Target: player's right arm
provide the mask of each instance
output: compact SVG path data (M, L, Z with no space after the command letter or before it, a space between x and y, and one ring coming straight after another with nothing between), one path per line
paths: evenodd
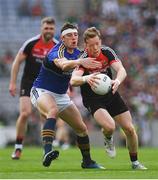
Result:
M15 96L16 94L16 85L17 77L21 63L24 61L25 61L26 57L26 56L23 52L19 51L14 60L13 65L12 63L11 74L9 87L9 91L12 96Z
M89 58L82 58L75 60L68 60L65 58L60 58L62 59L56 58L54 61L55 65L62 69L64 71L68 71L68 70L76 68L76 67L81 65L85 68L90 68L92 69L101 68L101 63L94 60L97 58L93 58L87 57Z
M84 72L84 70L80 69L75 69L72 74L71 81L70 79L70 84L73 86L80 86L85 83L88 83L90 86L95 87L95 86L97 83L97 79L99 79L96 75L99 73L95 73L88 75L86 75L82 76Z
M87 57L87 58L80 57L80 58L72 60L71 59L67 59L62 53L64 52L60 52L57 48L53 48L48 55L44 62L45 66L47 66L47 65L51 67L51 68L53 68L52 65L54 66L54 65L63 71L68 71L74 69L79 66L81 66L88 69L92 69L101 68L102 66L102 64L100 62L96 61L96 58Z

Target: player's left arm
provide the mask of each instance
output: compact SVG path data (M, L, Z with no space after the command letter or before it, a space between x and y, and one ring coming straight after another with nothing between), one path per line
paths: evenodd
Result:
M113 81L112 79L112 90L113 94L116 92L119 86L124 80L125 79L127 74L126 75L126 71L122 64L122 63L118 57L114 50L108 47L104 48L103 46L103 54L105 54L109 61L109 64L112 69L116 72L116 77Z
M115 73L116 71L116 76L115 80L112 80L112 90L113 94L116 92L120 84L123 82L127 75L125 68L123 66L121 61L119 60L117 61L112 63L111 66L113 70L114 68Z

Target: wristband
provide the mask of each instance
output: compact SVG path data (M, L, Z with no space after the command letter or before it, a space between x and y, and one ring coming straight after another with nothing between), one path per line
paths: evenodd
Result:
M116 77L115 81L117 81L120 86L121 81L120 83L120 79L119 81Z
M90 75L84 75L86 76L82 76L82 79L84 83L86 83L89 76L92 76Z
M82 76L82 79L85 84L87 81L86 76Z

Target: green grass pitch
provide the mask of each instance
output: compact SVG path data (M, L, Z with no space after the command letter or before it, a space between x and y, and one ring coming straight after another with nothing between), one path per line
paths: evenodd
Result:
M42 158L42 148L30 147L24 147L22 158L19 160L12 160L10 156L12 152L13 148L0 149L0 179L60 179L158 179L158 148L143 148L139 150L139 160L149 169L144 171L135 171L131 169L131 165L130 163L127 149L123 148L117 148L117 154L116 158L110 159L105 153L103 148L96 148L92 147L91 151L93 159L107 168L104 170L97 170L93 169L89 170L82 169L80 166L81 162L81 158L80 151L76 148L72 148L64 151L59 149L60 153L59 158L53 162L49 168L43 167L41 162Z

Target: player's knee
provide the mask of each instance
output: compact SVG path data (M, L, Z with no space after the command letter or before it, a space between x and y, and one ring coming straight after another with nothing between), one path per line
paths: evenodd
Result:
M31 111L28 110L20 112L21 119L26 119L31 115Z
M50 110L48 112L48 117L51 118L55 118L56 117L58 113L58 109L56 108L50 108Z
M135 130L134 126L132 125L130 126L129 126L124 130L126 135L131 136L135 134L136 133Z
M88 134L88 130L85 124L79 127L78 128L77 130L76 128L76 134L80 136L84 136Z
M115 127L113 126L111 126L111 128L110 126L108 130L107 128L107 133L111 134L110 133L112 134L115 130Z
M115 124L112 123L112 124L107 125L102 127L103 131L109 134L112 134L115 130Z

